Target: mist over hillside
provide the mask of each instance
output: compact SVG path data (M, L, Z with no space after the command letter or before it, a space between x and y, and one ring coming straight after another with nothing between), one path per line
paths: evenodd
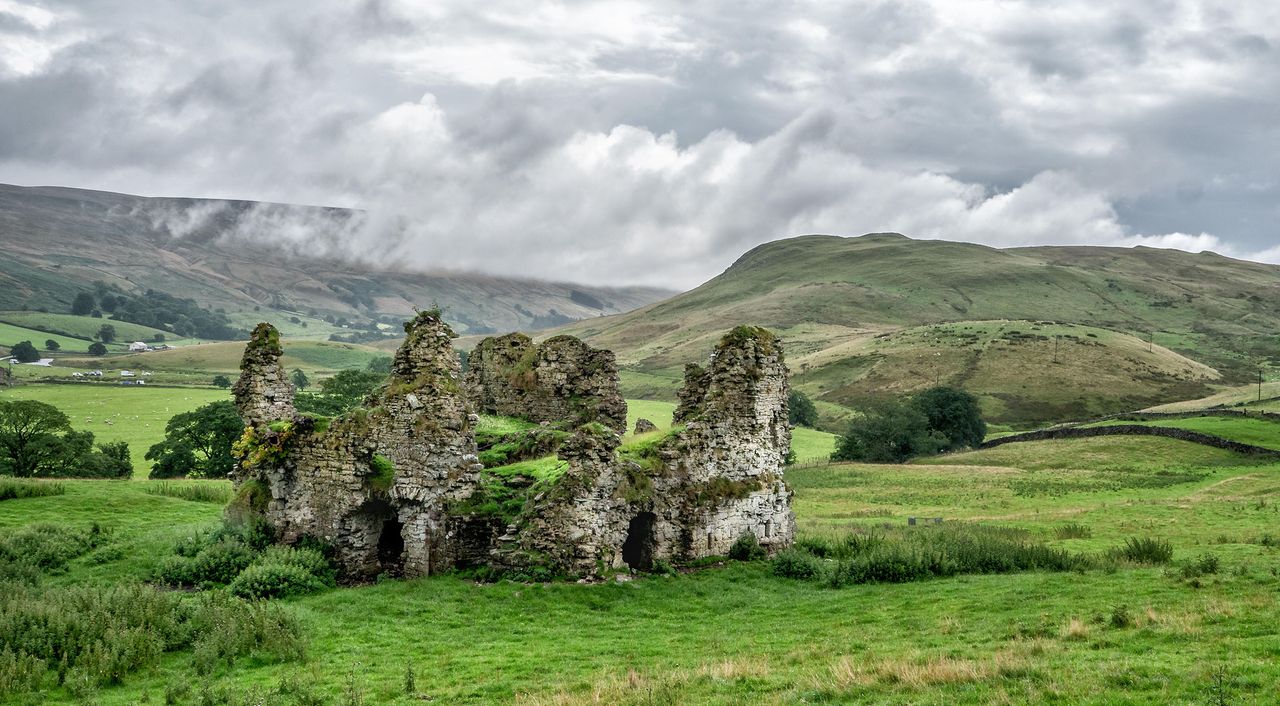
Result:
M545 328L581 319L624 312L669 296L671 291L647 287L598 287L450 271L449 252L438 253L438 266L428 273L379 265L401 261L394 238L382 243L375 252L350 237L368 216L362 212L345 209L209 199L144 197L68 188L0 185L0 238L5 256L0 259L0 309L43 309L65 312L77 293L100 281L134 292L152 289L195 300L206 307L234 312L252 311L257 307L358 320L402 320L416 308L439 305L460 331L472 333Z

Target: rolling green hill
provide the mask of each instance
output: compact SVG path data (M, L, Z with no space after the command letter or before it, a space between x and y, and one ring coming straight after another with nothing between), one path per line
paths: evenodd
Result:
M675 380L683 363L703 359L726 328L746 322L770 327L783 335L797 385L821 401L854 406L869 396L906 393L939 383L960 385L980 395L991 420L1027 424L1127 409L1211 394L1213 385L1243 383L1257 376L1258 364L1280 369L1280 267L1234 260L1214 254L1140 248L1054 247L999 249L972 244L914 240L895 234L873 234L856 238L813 235L768 243L747 253L723 273L690 292L631 313L576 323L559 329L616 351L627 372L624 382L663 391L658 379Z

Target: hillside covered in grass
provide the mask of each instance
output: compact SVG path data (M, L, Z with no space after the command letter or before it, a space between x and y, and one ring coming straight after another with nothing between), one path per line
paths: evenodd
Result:
M783 335L798 386L821 402L852 405L867 395L906 393L938 384L960 385L982 397L985 411L995 421L1027 424L1209 395L1211 385L1246 382L1257 375L1257 365L1280 366L1280 267L1230 259L1214 254L1140 248L1050 247L999 249L966 243L914 240L895 234L874 234L855 238L814 235L773 242L750 251L720 275L692 291L631 313L571 325L562 329L617 352L626 369L623 383L663 392L661 381L677 379L684 362L702 359L725 327L745 323L767 326Z
M514 279L467 273L389 271L311 255L316 249L290 239L290 225L306 224L306 232L352 229L362 214L352 210L212 199L152 198L70 188L0 185L0 239L5 243L5 256L0 259L0 309L67 311L75 296L99 281L134 294L152 290L191 299L210 310L221 310L238 323L237 313L273 310L303 317L338 317L358 321L408 318L416 307L442 306L460 331L487 332L548 327L579 319L627 311L670 295L669 291L652 288L608 288Z

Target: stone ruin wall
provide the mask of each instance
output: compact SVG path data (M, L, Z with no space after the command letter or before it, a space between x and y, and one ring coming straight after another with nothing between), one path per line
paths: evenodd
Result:
M727 336L718 347L708 369L688 367L676 421L685 428L668 436L656 450L656 457L643 463L618 457L619 436L599 430L582 430L561 447L559 457L570 465L561 484L527 519L525 526L507 533L497 563L517 566L531 557L548 557L575 573L588 574L637 562L646 567L656 560L677 561L724 555L743 534L754 534L761 545L772 551L792 544L796 524L790 507L791 493L782 480L782 469L790 442L787 407L788 382L780 344L764 329L742 328Z
M259 345L275 332L260 325L249 345L235 397L242 416L253 430L254 440L238 465L234 480L239 489L254 480L270 493L257 504L282 541L290 544L309 536L332 544L344 574L367 577L389 569L419 576L450 567L455 556L443 505L468 494L480 469L471 430L476 420L460 388L461 367L451 345L452 331L433 313L423 313L406 326L408 337L395 356L390 384L361 407L331 421L326 429L317 428L310 418L297 414L292 407L292 390L279 363L279 346ZM391 562L379 556L380 544L389 529L398 529L403 553ZM377 469L379 458L390 462L394 472L388 479ZM285 430L273 430L271 422L287 421Z
M556 336L537 345L525 334L513 333L504 336L485 338L468 357L467 391L476 410L483 413L522 418L537 422L578 424L597 421L619 431L625 431L627 407L618 389L618 370L613 352L594 348L571 336Z
M513 570L539 565L574 575L596 575L608 569L725 554L737 539L750 532L770 550L790 545L795 522L781 470L791 436L787 422L787 374L779 343L764 329L737 328L720 343L708 368L689 367L676 420L683 427L666 436L645 460L618 456L626 416L613 355L564 336L536 345L520 334L484 340L475 350L464 386L450 328L433 312L425 312L405 326L408 337L394 358L391 381L360 408L321 427L292 408L293 390L279 362L281 351L275 330L263 324L253 333L235 389L237 404L249 428L234 479L240 496L259 494L244 501L276 528L279 540L290 544L308 536L330 543L346 576L371 576L387 570L419 576L457 566L486 565ZM480 487L474 432L476 410L578 427L558 451L569 470L550 489L532 498L514 525L491 517L458 515L449 509ZM379 459L389 460L395 475L379 474Z

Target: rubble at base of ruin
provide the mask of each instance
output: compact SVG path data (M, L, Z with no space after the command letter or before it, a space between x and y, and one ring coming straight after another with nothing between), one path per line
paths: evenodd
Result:
M294 391L281 365L278 333L269 324L258 325L246 349L234 398L247 429L236 446L235 497L227 512L235 520L268 523L283 544L313 539L331 546L338 567L349 579L388 574L423 575L456 568L479 567L549 576L592 576L623 568L647 570L660 561L675 563L726 554L736 541L750 533L770 552L791 545L795 529L790 493L781 474L791 440L787 413L788 377L780 343L765 329L738 326L721 340L706 368L689 365L672 429L623 447L626 417L614 355L564 335L536 343L519 333L483 340L469 357L470 369L464 377L449 327L434 310L408 321L387 385L356 409L332 420L297 414L293 405ZM517 451L542 457L544 474L522 472L519 465L487 470L480 457ZM477 431L481 414L516 417L532 423L503 437Z

